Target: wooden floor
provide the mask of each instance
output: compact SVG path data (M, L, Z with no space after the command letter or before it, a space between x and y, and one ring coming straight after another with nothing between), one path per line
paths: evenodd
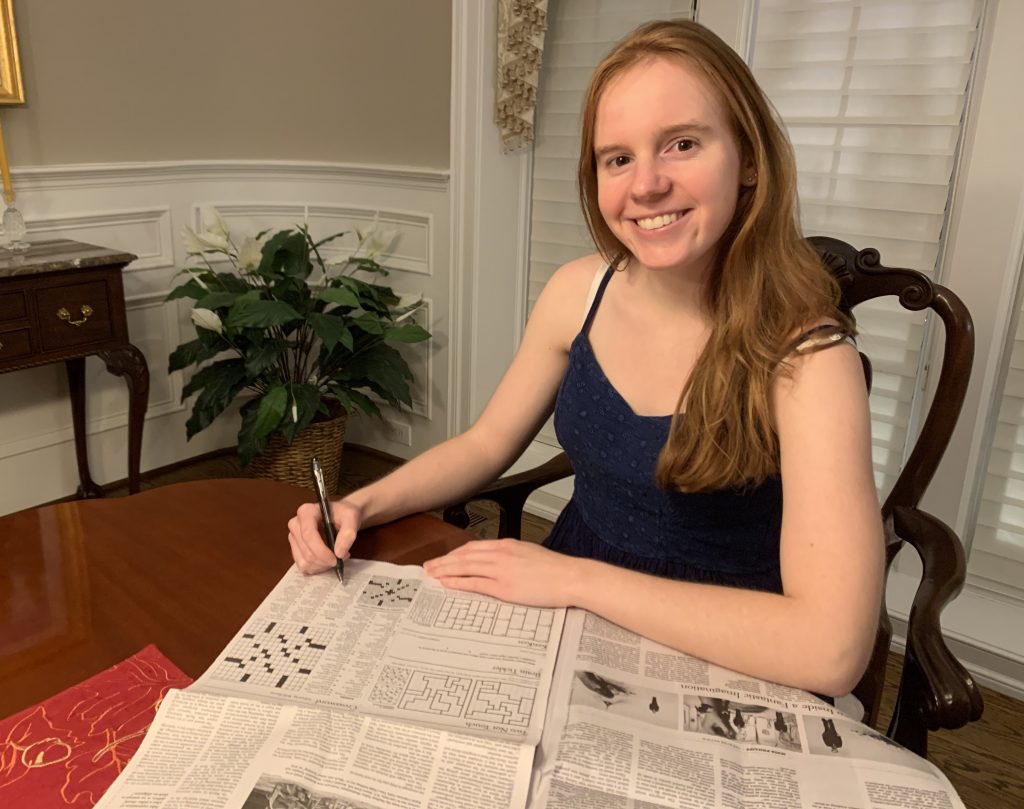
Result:
M946 774L969 809L1021 809L1024 805L1024 703L983 687L985 710L981 720L957 731L931 734L929 758ZM235 477L244 475L236 456L230 452L219 452L166 469L144 474L143 488L202 478ZM339 495L352 490L385 474L395 466L398 459L353 445L347 445L343 454ZM890 660L880 726L884 730L894 703L902 657L894 652ZM495 536L497 513L482 503L471 512L471 530L481 536ZM537 541L546 536L551 524L542 519L524 515L524 538ZM128 493L123 485L108 487L108 495L116 496Z

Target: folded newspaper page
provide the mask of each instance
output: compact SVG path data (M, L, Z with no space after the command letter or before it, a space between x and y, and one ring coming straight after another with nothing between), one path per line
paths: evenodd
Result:
M418 567L401 567L382 562L348 561L344 588L332 573L308 578L292 567L212 665L188 690L169 692L136 755L97 806L217 809L224 807L309 806L355 809L458 809L525 806L535 748L540 738L565 611L514 606L483 596L444 590Z
M747 677L657 644L584 611L568 610L543 737L535 760L530 805L536 809L591 807L634 809L682 808L835 809L962 809L963 805L947 778L932 764L806 692Z

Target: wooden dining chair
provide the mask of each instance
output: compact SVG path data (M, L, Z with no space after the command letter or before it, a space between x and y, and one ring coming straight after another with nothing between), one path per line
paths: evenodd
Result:
M908 459L882 506L886 545L886 574L905 542L912 546L921 557L923 572L908 619L906 648L896 705L885 735L922 756L927 754L927 731L958 728L981 717L983 705L980 689L943 640L939 613L961 591L967 569L961 541L947 525L919 508L921 497L931 480L947 446L965 398L974 352L973 324L966 307L953 292L917 271L883 266L877 249L858 250L839 239L812 236L809 240L840 285L843 309L848 313L864 301L893 295L909 311L929 309L941 319L944 329L942 363L934 395ZM520 537L523 508L528 497L540 487L573 474L569 460L563 452L535 469L501 478L463 502L449 506L444 512L444 520L463 528L469 525L468 502L488 499L499 507L499 537ZM877 723L893 629L882 596L880 622L871 659L864 676L852 692L863 707L865 724ZM866 383L871 388L871 362L862 352Z

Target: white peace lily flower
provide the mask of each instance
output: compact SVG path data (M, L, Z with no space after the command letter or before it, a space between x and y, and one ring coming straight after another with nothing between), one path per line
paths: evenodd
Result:
M207 250L211 249L226 252L228 251L229 245L228 240L219 234L208 231L196 234L197 241L203 246L203 250Z
M357 253L365 252L366 256L373 259L388 251L398 234L397 229L387 229L379 228L375 226L364 234L356 252Z
M398 233L397 229L384 229L379 226L380 214L378 210L369 226L364 231L356 227L356 234L360 242L353 253L354 257L364 254L369 258L375 259L390 248Z
M262 259L262 249L264 245L264 240L255 238L247 235L239 248L237 262L240 270L248 272L255 270L259 265Z
M298 412L297 403L293 401L291 411L292 419L294 423L298 423Z
M199 239L195 231L191 228L186 226L182 230L181 235L186 251L187 255L200 255L204 252L205 246Z
M201 208L201 216L204 228L209 233L214 234L220 237L226 242L230 239L230 232L223 218L215 207L210 206Z
M223 331L223 325L219 316L212 310L201 308L194 308L191 313L192 322L197 326L214 332L221 335Z

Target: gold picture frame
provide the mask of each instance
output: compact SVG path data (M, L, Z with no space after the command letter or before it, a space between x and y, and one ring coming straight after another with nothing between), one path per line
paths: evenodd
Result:
M22 104L25 100L13 11L13 0L0 0L0 105Z

